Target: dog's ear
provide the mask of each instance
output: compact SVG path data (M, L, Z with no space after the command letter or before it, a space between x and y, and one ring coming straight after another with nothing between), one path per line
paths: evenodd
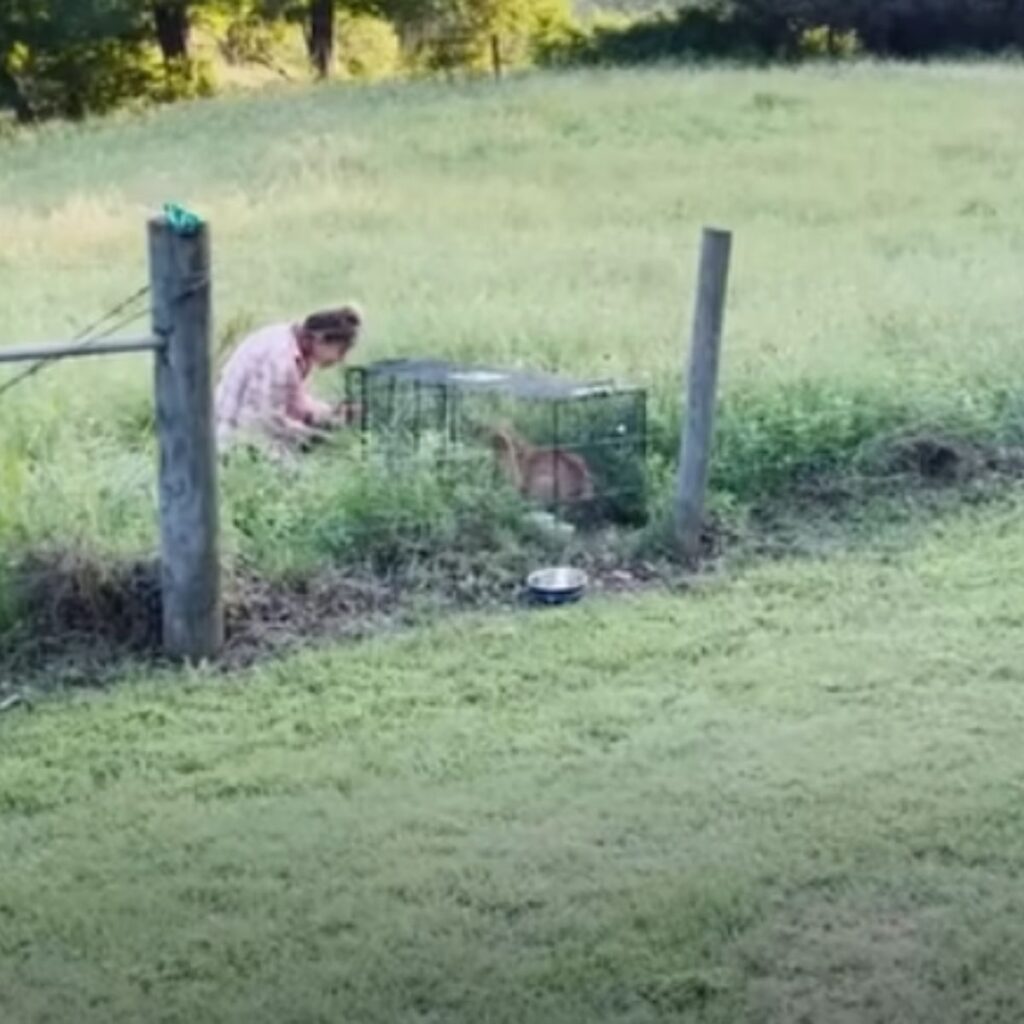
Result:
M510 428L504 423L494 423L478 422L471 427L471 433L480 439L493 445L512 446L514 436Z

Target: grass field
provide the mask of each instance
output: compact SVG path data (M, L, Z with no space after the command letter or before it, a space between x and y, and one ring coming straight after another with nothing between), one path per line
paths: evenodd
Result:
M763 567L690 596L593 603L563 614L456 619L438 628L303 657L233 677L156 677L106 695L46 704L0 717L0 1019L16 1024L411 1022L681 1022L879 1024L1015 1024L1024 1017L1021 768L1024 537L1020 501L894 536L877 553Z
M1024 1018L1021 774L1022 498L1007 492L927 520L899 496L831 524L830 557L736 566L685 593L592 600L569 612L466 617L229 673L124 667L115 690L74 694L0 714L0 1020L13 1024L518 1022L677 1021L707 1024L1015 1024ZM1024 70L1008 64L571 74L474 85L282 90L0 140L0 343L65 336L145 281L143 218L167 198L188 202L213 221L219 336L351 295L370 312L365 357L425 352L631 378L652 388L654 469L673 446L682 337L689 317L697 230L712 221L737 232L714 487L723 507L779 493L808 470L860 473L887 438L910 431L1016 444L1024 424L1019 272L1024 215L1019 199ZM28 552L55 545L107 559L152 551L154 466L148 367L138 359L61 366L0 399L0 638L6 614L4 572ZM444 493L421 476L381 477L338 449L289 478L236 466L224 478L228 554L270 572L342 562L398 544L386 516L399 508L424 523L431 542L507 568L515 510L498 495Z
M188 202L213 221L218 329L222 336L347 295L365 302L371 323L364 358L416 351L557 368L585 375L618 375L652 387L655 452L671 453L682 342L690 315L697 232L704 222L726 224L737 232L715 486L748 501L809 467L850 464L867 442L896 430L925 428L975 436L1016 438L1022 418L1019 265L1024 234L1019 192L1023 71L1014 65L962 65L757 71L660 70L530 77L510 82L282 91L170 109L78 127L49 127L0 148L0 342L64 336L145 281L143 218L167 198ZM139 358L60 368L0 402L0 479L9 498L0 511L0 551L55 541L136 553L152 546L150 369ZM280 509L234 533L229 546L257 558L271 548L286 562L295 524ZM322 508L349 504L319 470L310 486ZM229 482L227 500L243 506L268 483ZM306 531L299 546L328 555Z
M735 72L660 71L535 77L506 85L341 88L232 99L79 128L52 128L3 146L4 340L64 334L145 280L142 218L170 196L189 202L211 218L216 234L217 297L221 319L279 317L346 293L363 299L371 316L370 352L430 350L556 365L583 372L615 370L651 383L677 366L680 328L687 312L695 232L704 221L727 224L739 235L730 323L729 378L733 385L787 381L810 375L905 388L1006 372L1014 335L1014 273L1021 228L1012 199L1021 144L1012 129L1020 115L1019 72L1014 66Z

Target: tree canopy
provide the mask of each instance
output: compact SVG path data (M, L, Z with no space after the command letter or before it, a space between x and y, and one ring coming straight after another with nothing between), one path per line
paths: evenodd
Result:
M1020 49L1024 44L1024 0L681 0L678 12L608 28L574 24L572 0L0 0L0 104L25 122L56 115L77 118L133 100L165 100L204 94L214 87L209 70L195 54L195 26L217 27L219 50L227 60L271 63L274 41L301 24L309 64L322 79L338 67L368 70L372 61L352 52L352 46L365 45L412 71L495 68L526 63L538 55L553 60L634 61L679 56L787 58L806 53L839 55L857 48L888 56L920 57L941 53Z

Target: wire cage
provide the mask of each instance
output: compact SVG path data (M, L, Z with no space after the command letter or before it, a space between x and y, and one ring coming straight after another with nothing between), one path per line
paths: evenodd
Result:
M581 382L546 373L463 365L432 359L394 359L347 370L346 397L359 406L362 432L396 452L421 450L427 437L443 463L456 466L461 459L486 457L492 461L497 477L503 476L528 499L553 512L579 522L642 523L646 513L647 391L606 381Z

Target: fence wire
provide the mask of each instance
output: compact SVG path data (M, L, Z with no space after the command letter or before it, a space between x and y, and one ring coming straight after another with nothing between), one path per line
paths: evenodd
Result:
M145 307L130 313L126 312L136 303L151 291L148 282L118 303L99 318L80 330L70 341L80 350L86 350L92 345L106 339L145 316L148 311ZM60 356L45 356L31 363L23 370L0 384L0 398L31 377L36 375L49 365L68 357L67 354Z

